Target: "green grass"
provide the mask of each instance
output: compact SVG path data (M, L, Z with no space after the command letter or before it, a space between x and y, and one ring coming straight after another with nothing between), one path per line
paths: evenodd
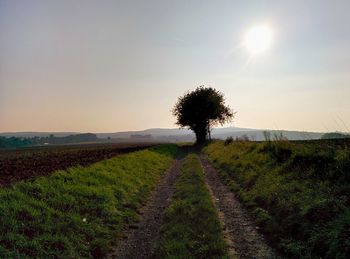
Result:
M255 216L258 223L277 248L287 256L298 258L346 258L350 253L350 151L347 145L333 144L329 142L291 142L285 141L260 143L246 142L235 142L226 144L222 141L216 141L207 146L204 151L219 170L219 174Z
M56 172L49 177L41 177L29 182L21 182L7 188L0 189L0 258L84 258L104 256L121 235L128 225L133 224L139 219L138 210L146 200L163 173L171 164L177 149L176 145L165 145L159 147L118 156L114 158L102 161L85 168L78 167Z
M181 174L176 187L175 193L170 205L166 210L165 215L165 223L161 230L160 249L160 258L228 258L227 247L223 238L222 229L215 206L214 206L209 192L206 186L202 168L199 160L196 155L191 154L186 158L181 170Z

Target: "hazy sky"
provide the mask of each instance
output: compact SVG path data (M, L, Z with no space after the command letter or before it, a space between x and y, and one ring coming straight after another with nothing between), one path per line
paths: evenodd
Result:
M60 131L105 132L142 129L154 127L174 127L174 119L170 111L178 96L200 85L212 86L224 92L228 105L238 112L233 124L240 127L321 131L350 131L350 1L323 0L277 1L160 0L118 1L97 0L65 1L0 0L0 131ZM269 49L250 60L250 53L241 46L244 35L252 26L260 24L269 24L273 32L273 43Z

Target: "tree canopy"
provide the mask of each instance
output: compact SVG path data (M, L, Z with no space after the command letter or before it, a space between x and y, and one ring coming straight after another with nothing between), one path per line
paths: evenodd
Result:
M225 101L223 93L213 88L209 87L199 86L194 91L185 93L185 95L180 97L179 98L173 109L173 114L177 120L176 124L182 127L187 127L195 132L197 143L198 145L206 141L210 135L211 128L219 124L223 125L224 123L232 120L234 116L233 110L229 107L225 105Z

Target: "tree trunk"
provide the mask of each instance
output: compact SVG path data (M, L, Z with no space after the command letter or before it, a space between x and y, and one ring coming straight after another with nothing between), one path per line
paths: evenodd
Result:
M207 134L208 134L207 130L207 126L205 125L200 125L198 126L194 129L194 130L196 137L196 144L202 144L206 142L207 138Z

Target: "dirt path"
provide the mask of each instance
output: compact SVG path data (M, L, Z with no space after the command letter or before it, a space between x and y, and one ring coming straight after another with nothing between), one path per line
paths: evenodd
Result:
M182 163L182 160L176 160L174 166L168 171L154 191L150 200L143 210L142 218L138 225L128 233L128 237L119 245L115 252L111 254L108 258L124 258L133 259L150 258L154 255L160 232L160 228L163 222L164 213L164 209L169 205L170 199L174 191L176 181L179 175L180 167Z
M237 258L278 258L267 244L262 236L257 231L255 226L248 216L241 204L227 186L222 183L216 171L204 156L201 156L201 160L205 173L206 179L215 199L216 205L218 208L220 217L223 221L225 230L224 231L225 238L228 239L229 250L236 255Z

